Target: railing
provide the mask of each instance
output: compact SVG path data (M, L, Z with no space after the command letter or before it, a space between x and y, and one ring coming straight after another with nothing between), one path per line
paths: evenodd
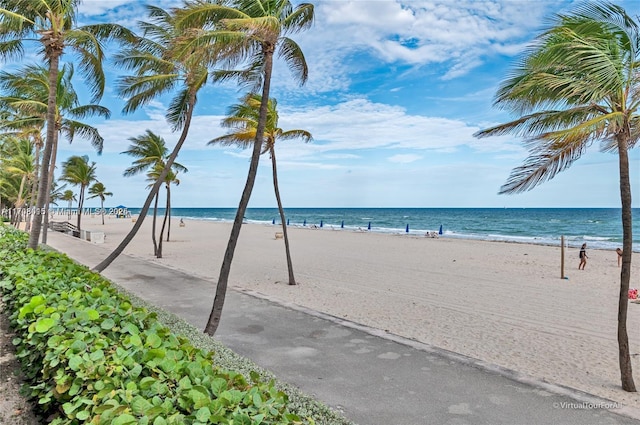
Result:
M70 234L76 237L80 237L80 232L78 227L68 222L55 222L51 221L53 222L49 222L49 227L51 230Z

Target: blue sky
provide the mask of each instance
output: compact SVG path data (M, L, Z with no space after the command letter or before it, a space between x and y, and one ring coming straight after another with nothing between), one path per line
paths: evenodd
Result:
M298 87L282 63L276 63L271 94L278 100L281 129L308 129L315 139L309 144L286 140L277 146L279 183L284 207L619 207L617 155L601 153L596 144L569 169L524 195L496 195L512 169L520 164L528 154L516 137L503 137L478 140L472 136L477 130L515 118L491 106L496 89L522 51L555 12L570 9L577 2L524 0L484 1L446 0L442 1L336 0L317 2L315 24L309 31L294 36L304 51L311 72L306 86ZM171 192L174 207L236 207L247 176L250 152L227 147L207 147L206 142L226 132L218 124L228 108L245 93L232 84L209 86L200 92L192 129L178 160L190 170L179 176L181 184ZM180 134L171 132L164 120L167 99L160 99L132 116L121 115L122 104L111 88L120 71L107 62L109 86L102 103L113 111L111 120L94 122L105 139L103 155L98 156L87 141L60 142L59 162L74 154L88 155L97 165L97 176L114 195L107 204L140 207L146 197L145 176L123 178L122 171L131 164L131 157L120 154L129 144L128 138L141 135L147 129L163 136L171 148ZM142 1L118 0L84 0L81 9L81 22L117 22L132 28L145 18ZM249 207L273 207L275 203L269 157L264 155ZM631 172L634 207L640 207L640 149L631 153ZM618 1L632 15L640 14L640 1ZM166 8L180 6L179 0L147 2Z

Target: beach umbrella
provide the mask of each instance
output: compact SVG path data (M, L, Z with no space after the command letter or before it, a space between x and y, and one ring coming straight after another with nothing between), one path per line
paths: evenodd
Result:
M440 235L444 234L443 233L443 227L444 226L440 225L439 232Z
M406 227L406 233L409 233L409 224L407 224Z
M323 227L323 222L321 219L320 223L320 227Z
M344 228L344 219L341 223L341 228Z
M371 230L371 222L369 222L368 225L368 230Z
M272 219L272 224L275 225L275 219Z
M303 226L306 226L306 219L304 219L303 224Z
M289 219L287 219L287 226L289 226Z

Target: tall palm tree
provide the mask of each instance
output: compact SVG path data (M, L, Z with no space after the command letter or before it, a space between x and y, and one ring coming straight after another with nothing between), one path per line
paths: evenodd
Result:
M132 164L132 166L126 169L123 174L126 178L147 171L147 176L151 177L155 183L164 170L167 160L168 149L165 140L151 131L147 129L145 134L137 137L133 137L129 139L132 143L127 150L121 153L137 158ZM156 190L155 198L152 228L152 239L154 247L154 255L158 256L158 244L156 238L156 228L159 194ZM186 167L178 163L174 162L171 167L178 171L187 171ZM165 179L172 173L168 173L162 178ZM143 217L141 211L138 221Z
M96 165L95 161L90 164L87 156L72 156L62 164L62 175L59 179L73 185L79 186L78 205L78 211L77 226L78 230L81 230L81 220L85 195L85 190L92 182L96 180Z
M314 5L307 3L303 3L294 8L289 0L232 0L226 3L196 1L189 5L180 14L177 25L183 28L195 28L199 29L188 49L210 45L215 59L227 61L228 69L216 73L218 80L236 79L257 89L261 88L262 100L260 106L258 122L247 179L236 214L220 271L212 310L205 329L206 333L213 335L218 327L224 303L231 265L242 223L255 181L267 118L267 110L273 67L273 55L277 52L284 59L296 78L303 84L308 77L308 68L302 51L295 41L285 35L301 31L311 26L314 18ZM239 70L232 69L240 64L247 65Z
M585 152L594 141L602 141L601 150L617 153L619 161L619 187L622 207L623 249L618 310L618 343L622 387L625 391L636 392L632 374L626 325L632 252L632 218L628 155L628 150L635 146L640 136L640 94L638 83L640 52L640 27L620 6L604 3L588 3L567 14L557 14L552 27L540 35L510 76L501 85L496 96L495 104L522 116L516 120L478 132L477 137L507 134L523 136L531 154L521 166L514 169L499 193L516 193L529 190L566 169Z
M194 48L187 54L181 46L189 41L190 34L177 28L175 24L176 9L169 13L155 6L147 6L151 22L140 23L144 33L142 38L134 45L118 55L116 62L134 72L134 75L123 77L118 86L120 94L128 98L124 111L129 114L159 96L176 91L165 117L174 131L182 130L173 151L165 161L164 167L147 197L135 224L122 241L107 258L92 269L101 272L115 260L138 232L153 200L171 169L188 134L193 113L197 100L197 93L207 83L209 58L200 49ZM177 50L183 51L179 56Z
M101 209L102 225L104 225L104 202L107 196L113 196L113 193L107 191L103 183L99 182L95 182L89 189L89 193L91 196L87 199L90 199L98 197L101 202Z
M0 87L4 89L4 96L0 97L0 106L5 106L19 113L2 121L2 125L10 131L21 133L27 132L35 134L34 141L41 139L40 134L46 125L48 94L49 96L49 70L41 66L33 65L23 67L18 73L0 73ZM96 104L81 104L72 83L74 72L73 65L65 64L59 71L56 85L55 130L48 176L48 187L52 186L53 182L59 134L63 134L71 144L77 135L90 141L99 154L103 149L103 139L96 128L79 120L93 116L100 116L109 119L110 111L106 108ZM45 228L48 224L49 214L46 208L44 219ZM42 232L42 243L46 243L47 232ZM48 199L44 205L49 204Z
M289 285L296 285L291 258L286 221L279 190L277 172L275 149L276 140L286 140L300 138L308 143L312 138L311 134L304 130L291 130L285 131L278 127L277 101L273 98L268 101L267 119L264 132L262 153L269 152L271 160L274 190L282 224L288 270ZM254 143L259 117L259 110L261 102L261 96L256 94L249 94L244 99L243 103L234 105L228 111L229 116L222 121L222 126L234 129L227 134L210 141L209 144L237 145L243 148L249 147Z
M72 190L69 189L64 191L61 198L60 199L64 201L67 201L68 213L68 220L70 220L71 216L71 214L72 202L77 200L77 198L75 194Z
M76 13L81 0L38 0L0 0L0 57L13 59L22 57L25 50L24 42L30 42L40 46L37 53L48 65L49 91L47 105L47 129L42 161L42 168L36 207L41 211L45 206L49 192L49 167L54 146L56 102L56 82L58 78L60 56L69 50L77 54L81 61L83 74L95 101L101 97L104 90L105 79L102 68L103 50L101 41L107 41L114 39L132 38L132 33L122 26L111 24L103 24L76 26ZM42 220L35 220L29 237L29 247L36 250L42 226Z

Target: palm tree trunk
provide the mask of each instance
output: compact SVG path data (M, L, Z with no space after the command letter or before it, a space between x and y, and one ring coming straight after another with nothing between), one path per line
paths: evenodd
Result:
M632 242L633 240L632 233L632 203L629 173L629 168L627 142L626 138L620 136L618 139L618 149L620 180L620 192L622 208L623 246L623 251L620 280L620 288L618 312L618 330L619 360L621 377L622 389L629 392L636 392L632 371L629 349L629 345L627 329L628 293L631 276Z
M33 205L37 195L37 191L39 183L40 169L39 171L40 163L40 159L41 143L36 141L41 139L37 138L36 137L35 148L34 179L30 193L30 205ZM29 218L26 224L25 231L30 233L31 224L33 220L33 216Z
M156 239L156 229L157 213L159 197L159 193L156 193L155 201L154 204L154 208L152 224L152 238L154 249L154 256L157 256L158 250L158 245Z
M275 152L272 144L270 147L270 154L272 162L272 169L274 189L278 207L283 230L283 240L284 238L286 256L288 271L289 285L296 285L290 252L290 248L287 231L287 225L279 191Z
M53 184L55 170L55 166L57 158L57 148L59 136L59 132L57 127L54 136L53 150L52 152L51 159L49 167L49 174L47 182L47 195L45 203L46 207L44 218L44 232L42 232L42 238L41 242L46 245L47 241L48 230L49 216L49 208L51 188Z
M104 225L104 200L105 199L101 198L101 215L102 225Z
M264 79L261 104L259 113L259 117L251 160L247 179L236 214L218 279L214 301L210 315L205 328L204 332L210 335L214 335L219 325L224 304L230 271L235 249L240 232L243 220L255 181L260 158L266 121L273 61L273 49L276 44L263 48L264 60Z
M82 230L81 229L81 223L82 211L84 200L84 196L85 186L81 185L80 189L78 205L77 224L78 231Z
M162 248L164 232L166 226L168 221L170 204L169 197L170 195L169 184L166 185L167 193L167 200L163 222L162 226L161 227L160 236L158 245L158 249L156 257L158 258L162 258Z
M113 262L122 252L135 236L140 228L154 197L158 192L160 186L164 181L176 158L188 134L189 129L194 107L196 102L196 94L193 90L189 96L188 108L182 132L180 137L170 156L167 160L164 168L158 177L148 196L136 222L132 228L122 241L107 258L92 269L94 271L101 272Z
M171 217L171 213L170 192L170 183L168 183L166 189L167 187L167 200L166 215L168 216L167 229L167 237L166 241L169 242L170 237Z
M55 130L56 102L58 70L59 64L59 60L62 50L54 49L49 56L49 88L47 112L47 124L46 139L42 163L42 174L39 186L36 207L37 208L35 218L29 238L28 246L33 249L37 249L43 222L38 214L44 208L47 199L49 174L49 166L53 149Z

